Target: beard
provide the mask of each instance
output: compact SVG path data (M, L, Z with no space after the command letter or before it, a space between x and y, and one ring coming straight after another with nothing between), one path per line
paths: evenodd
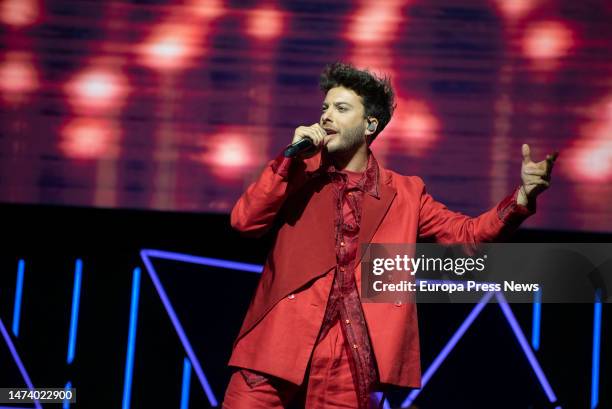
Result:
M359 124L359 126L345 130L335 135L326 146L326 152L332 156L345 156L354 154L362 145L366 143L365 134L365 126Z

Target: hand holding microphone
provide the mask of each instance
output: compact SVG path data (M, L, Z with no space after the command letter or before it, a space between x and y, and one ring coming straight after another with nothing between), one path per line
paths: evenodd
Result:
M327 132L322 128L320 124L317 123L310 126L301 126L296 128L291 145L285 149L284 154L285 157L292 157L299 156L305 159L314 156L325 143L326 142Z

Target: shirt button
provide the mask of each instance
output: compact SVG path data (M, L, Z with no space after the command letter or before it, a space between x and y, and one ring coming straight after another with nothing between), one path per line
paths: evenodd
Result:
M352 192L348 192L348 195L351 196L354 194Z
M395 301L394 305L398 307L402 305L402 302L398 300L399 301Z
M342 272L346 271L345 270L345 268L344 267L340 267L339 271L340 270Z
M346 319L345 322L347 325L350 324L350 320L348 319Z
M287 298L291 300L295 299L295 294L290 294Z
M353 344L353 348L356 349L358 349L358 345L357 344Z
M343 240L341 243L340 241L340 246L343 246L341 247L345 246L345 242Z

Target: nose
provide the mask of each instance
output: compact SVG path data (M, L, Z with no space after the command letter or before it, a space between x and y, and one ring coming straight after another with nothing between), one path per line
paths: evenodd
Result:
M321 124L324 124L328 122L331 122L331 108L328 108L322 112L321 117Z

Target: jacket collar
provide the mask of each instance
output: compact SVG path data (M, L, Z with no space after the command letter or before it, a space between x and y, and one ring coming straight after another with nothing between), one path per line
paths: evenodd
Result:
M365 171L355 187L363 192L368 194L376 199L380 198L379 190L380 172L378 163L373 154L369 149L368 152L368 163ZM333 164L324 162L322 161L319 168L313 174L314 177L326 174L329 176L336 174L346 174L341 171L338 171Z

